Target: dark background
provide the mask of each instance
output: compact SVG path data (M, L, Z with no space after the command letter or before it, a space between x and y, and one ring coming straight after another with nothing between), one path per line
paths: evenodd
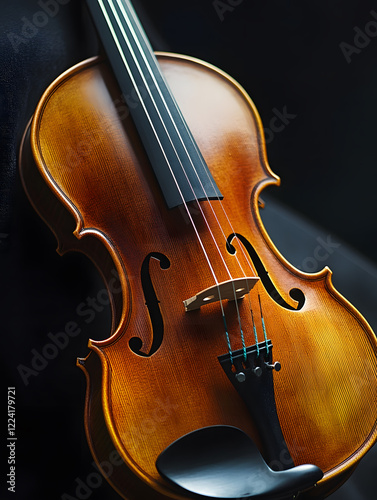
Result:
M268 157L272 170L282 178L282 187L269 190L264 217L273 239L291 262L307 271L316 271L327 263L335 271L340 262L339 288L365 315L375 330L377 326L375 302L377 286L376 256L376 212L377 72L377 31L372 10L377 8L377 2L349 1L304 2L300 1L235 1L221 16L211 0L149 1L135 0L135 5L154 47L195 56L218 66L244 86L256 105L266 129ZM14 50L10 38L20 36L26 19L31 20L42 7L34 0L0 0L0 91L0 311L1 315L3 410L6 414L6 386L15 386L17 394L17 494L6 493L4 498L29 499L60 499L65 492L74 498L77 478L83 481L94 471L83 430L85 379L75 364L76 356L86 356L88 338L107 338L110 320L108 310L98 311L93 322L86 323L77 314L77 305L96 295L103 286L93 266L80 255L57 256L54 236L33 211L22 189L17 168L17 153L21 136L42 92L52 80L71 65L97 53L97 42L81 0L71 0L59 7L59 12ZM82 331L36 376L31 376L26 387L17 370L20 364L30 366L33 349L40 351L48 341L48 333L60 332L69 321L77 321ZM364 459L353 477L332 499L371 500L375 497L377 456L375 449ZM330 236L339 245L328 261L318 263L318 269L305 268L320 237ZM270 120L285 109L294 116L280 132L271 133ZM92 489L89 498L111 500L119 497L104 483ZM348 62L341 48L342 41L348 44ZM369 39L359 34L368 29ZM4 462L2 481L8 468Z

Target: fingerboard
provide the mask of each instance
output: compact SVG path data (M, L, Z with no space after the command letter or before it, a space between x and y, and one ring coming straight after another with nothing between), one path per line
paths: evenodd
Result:
M121 90L124 100L129 104L129 110L150 161L168 207L172 208L195 200L222 199L222 195L217 186L208 168L173 96L163 76L156 57L131 3L127 0L87 0L88 6L110 63Z

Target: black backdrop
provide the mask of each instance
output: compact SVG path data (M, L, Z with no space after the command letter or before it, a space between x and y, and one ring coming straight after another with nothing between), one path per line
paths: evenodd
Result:
M282 179L282 186L267 196L272 202L301 214L313 228L321 227L355 250L369 270L376 262L375 191L377 84L377 3L365 1L330 1L322 2L226 0L219 2L208 0L153 1L135 0L134 4L155 48L188 54L215 64L230 74L244 86L256 104L266 129L267 147L270 165ZM30 499L38 498L61 499L65 493L77 499L76 485L95 472L83 432L84 376L75 366L76 356L86 356L88 338L106 338L109 326L109 314L106 309L96 312L95 321L87 323L77 316L77 306L103 287L93 266L79 255L57 256L54 237L34 213L23 192L17 170L17 151L22 132L44 88L67 67L97 52L96 37L79 0L50 1L56 6L47 17L35 17L48 0L1 0L0 91L0 268L1 354L5 374L2 378L3 410L6 414L6 386L15 386L17 394L16 494L5 493L5 498ZM24 383L17 369L21 364L29 367L34 350L40 351L49 339L48 334L60 332L69 321L79 322L81 331L44 369ZM376 456L374 449L336 498L374 499ZM108 500L119 497L103 482L87 491L88 498ZM287 123L275 131L273 118L285 113ZM2 482L9 467L3 462ZM32 28L29 23L39 20L40 26ZM371 298L376 290L368 289L366 293ZM375 317L369 320L376 329Z

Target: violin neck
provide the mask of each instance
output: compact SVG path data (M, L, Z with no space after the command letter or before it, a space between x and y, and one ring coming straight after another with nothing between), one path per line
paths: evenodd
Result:
M106 53L119 85L123 99L127 105L158 181L168 208L176 207L194 200L221 199L222 196L192 136L173 96L164 78L152 48L132 6L128 0L86 0Z

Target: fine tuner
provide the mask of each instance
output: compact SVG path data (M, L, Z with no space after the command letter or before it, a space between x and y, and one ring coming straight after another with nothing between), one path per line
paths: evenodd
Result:
M277 361L273 363L269 363L265 361L264 364L268 369L274 370L278 372L281 370L281 362ZM245 381L247 376L243 371L239 371L241 372L236 373L235 377L237 381L241 383ZM263 371L261 367L260 366L255 366L251 371L258 377L262 376Z

